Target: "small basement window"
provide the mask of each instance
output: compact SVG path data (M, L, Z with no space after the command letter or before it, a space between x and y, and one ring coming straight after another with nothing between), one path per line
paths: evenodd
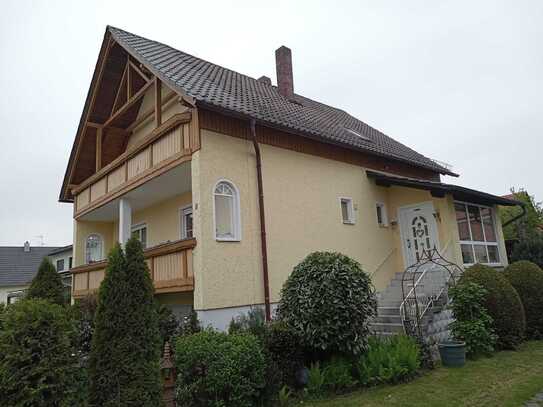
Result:
M352 198L348 198L342 197L341 199L340 197L340 202L342 221L345 224L354 224L355 222L354 213L353 202Z
M377 222L379 226L384 227L388 226L388 218L387 214L386 205L382 202L377 202L376 205L376 212Z

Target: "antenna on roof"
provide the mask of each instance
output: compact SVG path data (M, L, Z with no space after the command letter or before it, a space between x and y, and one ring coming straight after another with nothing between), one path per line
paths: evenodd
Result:
M40 246L44 246L44 236L42 235L36 235L38 236L34 236L39 239L40 239Z

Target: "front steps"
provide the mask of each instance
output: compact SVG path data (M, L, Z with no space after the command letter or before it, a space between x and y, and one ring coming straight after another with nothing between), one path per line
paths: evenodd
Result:
M405 333L400 314L400 306L403 300L402 283L403 273L397 273L390 282L386 289L377 294L377 300L378 304L377 311L377 315L370 325L370 328L375 335L379 337L386 337L398 334ZM424 333L432 334L432 332L427 332L428 325L432 325L434 314L441 312L444 304L438 304L429 310L421 322ZM405 290L411 290L413 283L410 278L409 281L405 281ZM417 292L424 292L424 286L420 283L417 287ZM414 280L415 282L421 273L416 273Z

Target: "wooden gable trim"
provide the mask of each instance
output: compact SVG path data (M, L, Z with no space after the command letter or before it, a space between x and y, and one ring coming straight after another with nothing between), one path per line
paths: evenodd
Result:
M385 171L394 174L435 181L440 179L439 173L388 158L348 149L343 147L314 140L268 127L258 125L256 130L258 142L264 144L342 162L380 171ZM241 119L230 117L214 111L198 108L199 125L201 129L208 130L247 140L251 139L248 122Z

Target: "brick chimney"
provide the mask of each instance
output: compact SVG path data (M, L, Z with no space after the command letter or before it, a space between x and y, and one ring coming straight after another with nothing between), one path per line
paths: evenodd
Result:
M285 97L289 99L293 99L294 95L293 79L292 62L292 54L290 49L284 46L282 46L275 51L276 61L276 68L278 89L280 94Z

